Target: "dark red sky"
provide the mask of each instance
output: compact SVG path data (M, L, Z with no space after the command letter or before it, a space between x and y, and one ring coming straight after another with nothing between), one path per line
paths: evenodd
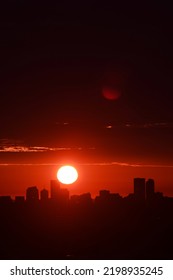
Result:
M90 191L95 194L97 189L106 185L117 192L127 193L131 191L132 177L137 176L154 177L160 189L171 195L173 156L173 146L172 73L173 56L172 49L172 20L171 9L166 4L143 6L139 4L129 5L111 4L57 4L55 0L49 4L17 3L8 0L1 8L0 39L0 63L1 79L0 83L1 97L0 124L0 177L1 193L22 193L25 188L32 184L38 184L40 188L48 184L50 178L54 178L59 164L71 162L78 166L81 171L81 179L78 183L79 187L72 186L74 192ZM118 98L114 100L108 100L102 95L105 89L114 92L118 92ZM30 167L22 164L33 164ZM120 164L129 164L125 167Z

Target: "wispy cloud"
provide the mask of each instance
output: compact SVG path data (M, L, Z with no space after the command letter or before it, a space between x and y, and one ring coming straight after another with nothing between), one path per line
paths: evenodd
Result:
M108 123L104 123L101 121L93 121L90 125L94 127L106 128L107 129L123 127L130 128L173 128L173 122L167 122L163 121L157 122L143 122L139 123L135 122L128 122L124 123L116 122L110 120ZM62 122L56 122L56 125L61 126L67 126L84 125L84 126L88 124L86 121L82 120L77 120L79 121L69 122L66 121Z
M169 122L170 123L166 122L152 122L148 123L138 123L140 124L134 123L127 123L124 125L128 128L173 128L173 123Z
M89 163L77 163L77 165L86 166L119 166L124 167L141 168L173 168L173 165L149 164L127 163L129 162L99 162L91 163L87 162ZM51 163L0 163L0 166L60 166L65 164L65 162L53 163L49 162Z
M30 153L43 152L52 151L56 151L71 150L72 148L63 147L55 148L48 147L32 146L22 146L16 145L14 146L0 146L0 152L25 152ZM75 149L79 149L81 148L77 148Z
M39 153L53 151L62 151L77 150L81 150L84 148L80 147L57 147L39 146L33 146L25 145L20 141L16 140L4 139L0 139L0 152L4 152L21 153ZM90 147L87 149L95 149L94 147Z
M114 166L130 167L137 167L141 168L142 167L158 168L160 167L161 168L173 168L173 165L166 165L162 164L164 165L158 164L140 164L136 163L122 162L99 162L95 163L85 163L81 165L85 165L102 166L112 166L116 165Z
M122 127L123 129L123 127L128 129L129 128L141 128L145 129L154 128L173 128L173 123L169 122L170 123L166 122L157 122L141 123L135 123L131 122L122 124L117 124L113 122L109 122L111 123L105 125L104 127L107 129L114 129Z

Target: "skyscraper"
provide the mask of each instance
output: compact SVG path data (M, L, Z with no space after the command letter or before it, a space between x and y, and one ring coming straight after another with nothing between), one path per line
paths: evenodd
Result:
M155 187L154 180L152 179L148 179L146 182L146 198L147 200L151 200L154 196L155 192Z
M60 182L59 184L58 180L51 180L50 183L50 191L51 199L58 199L58 198L60 194Z
M134 197L139 201L145 201L145 178L134 178Z
M62 206L67 205L67 204L69 200L69 193L68 189L60 188L60 183L56 180L51 180L50 185L51 196L51 200L55 202L56 204L57 205Z

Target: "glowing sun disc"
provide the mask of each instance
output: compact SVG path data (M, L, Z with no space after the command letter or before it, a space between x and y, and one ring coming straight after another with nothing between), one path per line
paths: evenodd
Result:
M78 178L78 173L76 169L72 166L63 166L58 170L57 174L57 178L61 183L66 184L71 184L75 182Z

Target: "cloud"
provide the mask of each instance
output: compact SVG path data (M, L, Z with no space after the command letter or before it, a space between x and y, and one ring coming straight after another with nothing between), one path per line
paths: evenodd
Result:
M60 151L79 150L83 150L83 148L81 147L57 147L39 146L34 146L24 145L22 142L22 141L6 139L0 139L0 152L5 153L11 153L9 152L16 153L39 153L53 151ZM90 149L95 149L94 147L90 147L87 149L92 150Z
M6 145L2 146L1 144L0 148L0 152L14 152L12 153L21 152L25 152L29 153L33 152L32 153L52 151L57 151L70 150L73 148L61 147L57 148L53 147L54 148L48 147L33 146L29 146L13 145ZM77 148L75 149L79 149L81 148Z
M0 152L23 152L32 153L30 152L34 153L39 152L56 151L71 150L72 148L63 147L55 148L48 147L32 146L22 146L17 145L13 146L0 146ZM79 149L81 148L77 148L75 149Z
M173 128L173 123L163 122L152 122L150 123L143 123L139 124L135 123L127 123L126 122L125 127L130 128Z
M156 168L173 168L173 165L168 165L152 164L140 164L136 163L122 162L99 162L95 163L85 163L80 165L84 165L103 166L112 166L116 165L114 166L130 167L137 167L141 168L145 167Z
M173 168L173 165L169 165L151 164L140 164L136 163L120 162L99 162L91 163L87 162L89 163L77 163L77 165L86 166L120 166L124 167L141 168ZM48 163L0 163L0 166L60 166L64 164L64 162L55 163L51 163L52 162Z

